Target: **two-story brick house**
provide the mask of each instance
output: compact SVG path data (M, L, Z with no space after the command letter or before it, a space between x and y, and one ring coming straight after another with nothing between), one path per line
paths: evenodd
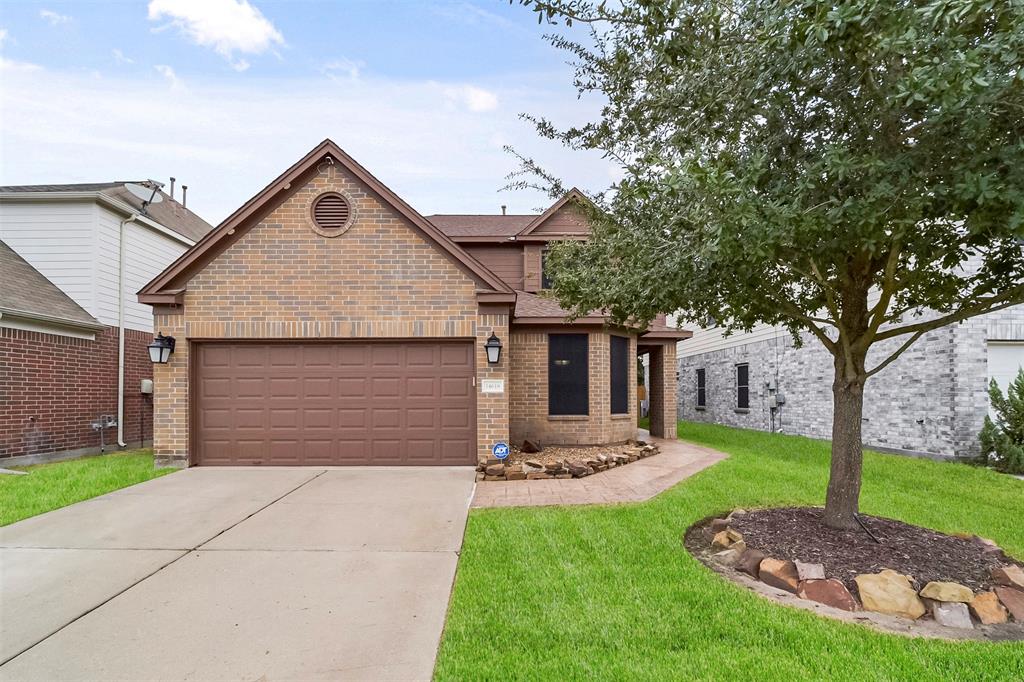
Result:
M675 437L675 342L688 335L658 322L648 328L614 327L600 314L567 322L565 312L544 295L543 251L550 240L586 238L587 227L573 206L584 197L573 191L540 216L422 216L328 139L267 186L139 292L139 300L154 306L156 331L177 340L168 362L155 366L155 448L159 463L177 465L471 464L491 453L493 444L530 438L546 443L610 443L636 436L637 406L635 384L637 353L650 353L653 434ZM488 360L488 346L501 345L498 361Z

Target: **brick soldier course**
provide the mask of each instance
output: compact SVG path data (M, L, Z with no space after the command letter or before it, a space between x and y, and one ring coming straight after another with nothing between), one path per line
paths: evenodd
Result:
M427 219L423 218L328 139L251 200L140 292L139 300L154 305L156 330L178 341L168 364L154 366L154 445L159 464L180 466L197 463L197 432L217 427L225 415L204 409L196 382L204 380L196 366L195 345L225 341L338 343L400 341L408 344L449 341L474 344L473 382L476 442L464 464L490 455L493 443L532 435L550 443L603 443L623 441L636 435L636 396L630 381L628 415L610 415L609 334L628 336L631 359L636 355L638 338L650 330L609 328L603 318L566 323L564 313L543 326L521 327L541 319L516 315L517 292ZM301 386L294 402L245 403L241 380L220 387L205 384L203 391L224 390L241 400L230 431L237 439L229 447L249 453L232 463L282 463L266 453L280 420L300 451L322 436L342 450L348 447L344 433L358 409L317 418ZM434 425L461 425L462 414L441 402L411 402L415 386L440 385L442 392L459 390L463 379L447 374L444 366L427 378L410 366L408 377L398 377L403 397L373 409L357 425L369 434L360 463L375 463L379 447L390 452L387 463L416 463L414 453L431 446L416 439L416 420L431 418ZM547 416L547 332L589 333L590 414L569 420ZM346 199L352 216L336 236L318 229L311 215L315 201L329 191ZM344 367L331 367L324 376L377 390L375 374L350 375ZM488 363L484 345L493 333L503 344L501 360L495 365ZM273 380L285 385L294 378L268 366L263 390ZM238 435L253 427L259 434L250 444ZM675 413L673 380L665 398ZM564 216L564 201L551 215ZM304 420L296 432L294 411ZM342 451L335 463L349 463ZM448 449L443 435L435 441Z

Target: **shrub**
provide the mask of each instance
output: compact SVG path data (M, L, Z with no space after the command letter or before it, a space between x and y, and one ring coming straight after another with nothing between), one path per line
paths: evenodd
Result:
M1005 397L995 380L990 381L989 392L990 401L996 420L986 416L979 438L982 452L980 459L982 464L1007 473L1024 474L1024 368L1021 368L1017 376L1009 385Z

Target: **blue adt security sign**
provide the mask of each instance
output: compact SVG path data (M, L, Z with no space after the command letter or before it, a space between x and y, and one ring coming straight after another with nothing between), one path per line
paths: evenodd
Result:
M504 459L508 457L510 453L510 449L507 443L502 442L498 442L493 445L492 449L492 453L496 458L500 459Z

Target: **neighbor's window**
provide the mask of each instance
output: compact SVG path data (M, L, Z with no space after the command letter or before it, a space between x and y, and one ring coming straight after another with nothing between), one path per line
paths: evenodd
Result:
M611 342L610 351L610 405L612 414L629 414L629 383L630 374L629 351L629 338L614 335L609 338Z
M704 368L696 369L697 393L696 403L697 407L706 407L706 371Z
M589 415L589 407L588 334L550 334L548 337L549 343L548 392L550 415Z
M549 250L546 246L541 253L541 288L547 290L552 289L552 282L549 276L548 265L547 263Z
M736 364L736 384L737 408L744 409L749 408L749 365L746 363Z

